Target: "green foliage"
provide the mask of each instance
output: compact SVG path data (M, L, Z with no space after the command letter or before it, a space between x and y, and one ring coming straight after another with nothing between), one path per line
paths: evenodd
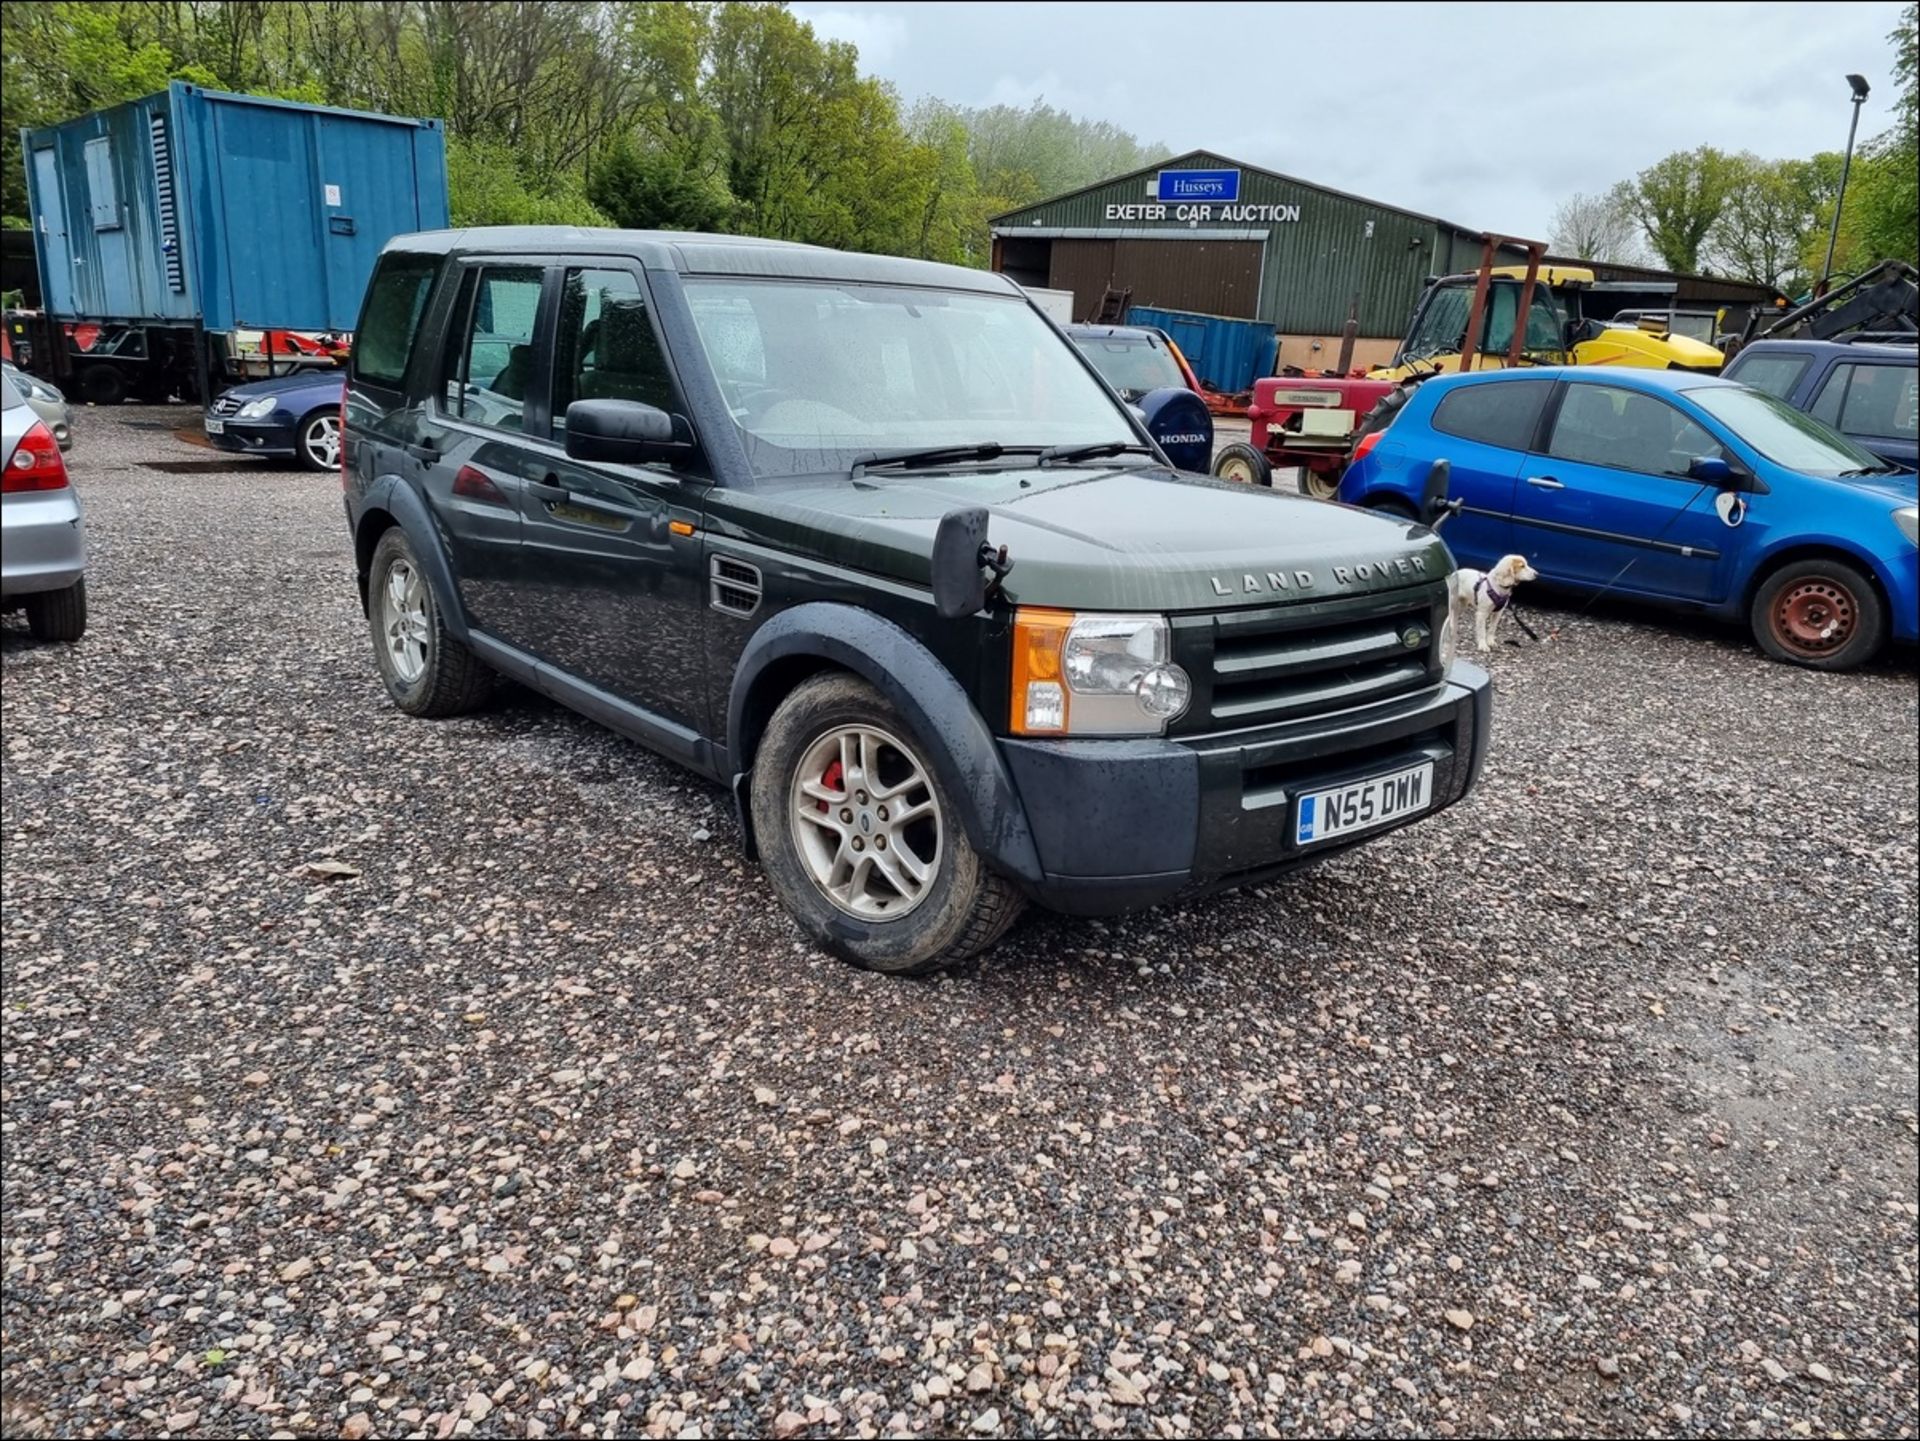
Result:
M1792 294L1806 287L1810 271L1817 273L1817 258L1809 266L1808 253L1825 235L1822 220L1838 187L1841 156L1826 153L1809 160L1766 161L1747 152L1728 160L1729 180L1722 209L1707 237L1705 251L1719 273L1759 283Z
M725 229L734 209L733 198L715 176L704 174L697 163L690 163L686 150L662 145L642 149L624 135L587 171L585 197L616 225L627 228L713 231Z
M1703 243L1719 217L1738 174L1738 162L1712 147L1703 145L1692 151L1675 152L1638 174L1627 192L1630 204L1654 252L1668 269L1685 273L1698 272Z
M1895 48L1894 79L1900 88L1894 126L1868 143L1856 165L1856 189L1850 186L1842 238L1851 238L1861 253L1849 268L1859 269L1879 259L1898 258L1920 264L1920 79L1920 7L1910 3L1904 10L1900 27L1888 35Z
M456 224L547 223L717 229L984 266L990 251L986 222L992 213L1144 163L1164 152L1108 124L1084 122L1042 103L969 112L928 102L907 116L892 88L860 72L853 46L822 40L783 4L607 0L10 0L0 9L5 215L15 224L26 212L17 132L156 91L174 77L231 90L446 120L452 213Z
M543 187L519 173L516 156L508 147L496 141L450 136L448 140L448 176L454 226L508 225L557 225L606 226L610 219L582 193L578 176L555 175Z

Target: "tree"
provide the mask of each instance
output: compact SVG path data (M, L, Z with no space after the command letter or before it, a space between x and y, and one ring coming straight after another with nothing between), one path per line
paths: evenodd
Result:
M1854 218L1853 233L1867 263L1888 257L1920 262L1920 130L1920 6L1910 3L1904 10L1900 26L1888 36L1895 50L1892 76L1900 88L1894 126L1868 143L1857 171L1857 199L1847 207Z
M1645 257L1639 243L1639 233L1625 183L1615 185L1602 195L1574 194L1560 204L1552 218L1551 241L1555 253L1573 258L1625 264L1643 264Z
M1722 209L1708 235L1703 250L1719 272L1793 293L1807 282L1805 255L1818 235L1823 198L1829 198L1837 183L1840 156L1819 156L1811 160L1765 161L1747 152L1728 160L1729 179Z
M1736 172L1730 158L1708 145L1690 151L1674 152L1642 172L1629 185L1630 205L1652 249L1668 269L1689 274L1698 272L1703 242L1721 213Z

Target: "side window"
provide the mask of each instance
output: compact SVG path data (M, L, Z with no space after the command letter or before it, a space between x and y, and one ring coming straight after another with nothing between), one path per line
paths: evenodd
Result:
M1438 404L1431 423L1433 430L1460 438L1514 450L1530 449L1541 409L1552 388L1548 382L1530 381L1497 381L1461 386L1449 391Z
M535 328L543 272L535 266L487 266L473 273L463 282L458 327L454 333L458 361L445 393L447 411L473 423L505 430L522 430L524 401L532 381Z
M1920 394L1920 370L1910 365L1883 365L1862 362L1838 364L1827 377L1810 413L1845 434L1911 438L1916 435Z
M355 377L386 388L402 387L407 365L432 282L440 262L435 257L392 252L382 258L371 280L354 337L351 365Z
M1684 477L1692 460L1704 457L1724 457L1725 452L1711 434L1662 399L1650 394L1611 386L1577 383L1567 386L1547 452L1556 458L1656 475Z
M1803 354L1770 354L1756 356L1740 361L1729 378L1785 401L1796 388L1809 363L1809 357Z
M633 274L625 270L578 268L566 271L559 318L559 343L552 410L555 430L564 430L566 407L574 400L612 398L639 401L670 413L679 408L664 355L654 335L639 285Z

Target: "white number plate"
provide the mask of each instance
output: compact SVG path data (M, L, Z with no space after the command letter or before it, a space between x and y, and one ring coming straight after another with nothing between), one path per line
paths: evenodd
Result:
M1423 811L1431 805L1434 764L1429 763L1336 788L1302 795L1296 804L1297 844L1308 845Z
M204 424L207 435L217 435L224 433L224 419L206 418Z

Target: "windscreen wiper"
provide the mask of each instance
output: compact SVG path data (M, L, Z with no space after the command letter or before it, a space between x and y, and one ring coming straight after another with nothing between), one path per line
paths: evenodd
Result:
M1131 442L1106 442L1079 446L1053 446L1042 450L1039 457L1042 464L1051 463L1069 464L1079 461L1114 457L1124 454L1141 454L1151 456L1156 454L1152 447Z
M1040 453L1045 448L1038 446L1007 446L997 442L985 442L973 445L959 445L876 452L856 460L851 467L851 474L857 477L869 470L880 467L912 468L970 461L990 461L1010 452Z
M1902 473L1899 466L1883 463L1875 466L1842 470L1836 474L1841 478L1849 478Z

